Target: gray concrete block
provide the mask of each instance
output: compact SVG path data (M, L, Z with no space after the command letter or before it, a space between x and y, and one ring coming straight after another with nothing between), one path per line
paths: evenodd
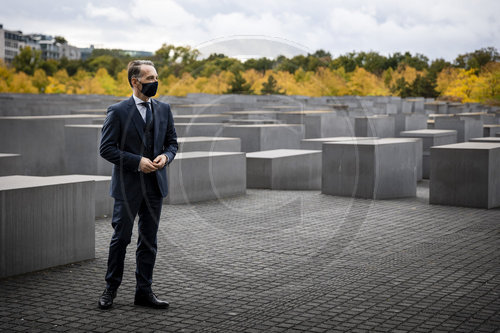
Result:
M68 115L64 116L34 116L12 117L0 117L0 151L7 153L17 153L22 155L23 160L22 169L18 174L42 176L66 174L66 168L69 157L66 155L65 138L65 125L72 124L89 124L97 117L89 115Z
M345 119L339 117L335 111L329 110L308 110L304 111L294 111L284 112L277 115L277 119L288 124L304 124L305 128L305 138L313 138L331 136L338 134L338 127L339 123L342 123L342 129L344 129L345 124Z
M224 125L221 123L175 123L176 134L180 137L206 136L216 137L221 135L222 129Z
M281 124L282 122L278 120L272 119L232 119L224 123L226 124L237 125L245 125L264 124Z
M400 132L405 131L417 130L422 129L427 129L427 122L428 118L425 114L415 113L407 114L401 113L399 114L391 115L395 120L395 135L400 137Z
M114 200L109 193L111 181L111 176L87 175L71 174L73 175L65 175L57 176L43 177L44 179L51 180L55 182L80 182L94 181L95 183L94 199L95 205L95 217L100 218L110 216L113 214Z
M217 114L196 114L192 115L178 115L174 116L174 122L177 123L221 123L227 121L231 119L231 115Z
M480 137L483 135L483 124L482 120L475 119L471 118L447 117L439 117L435 119L435 129L440 129L457 130L457 142L462 142L467 141L471 138Z
M169 193L164 202L170 204L186 204L210 200L217 200L228 197L246 194L246 162L244 153L230 152L187 152L177 154L175 159L168 167L167 174L169 185Z
M496 121L495 116L496 115L485 112L467 112L465 113L461 113L454 115L460 118L470 118L483 121L483 124L496 124Z
M409 112L416 113L424 113L425 107L425 99L423 98L410 98L412 99L407 99L405 100L406 102L411 104L411 111ZM405 113L404 110L403 113Z
M417 181L421 181L423 178L423 140L420 138L402 138L401 137L400 142L406 141L407 142L413 142L414 144L412 148L415 154L416 165ZM390 143L392 143L393 138L383 138L378 140L378 141L382 143L386 141Z
M276 190L319 190L321 187L321 150L316 150L279 149L249 153L246 154L247 172L247 188L260 188Z
M218 114L230 111L229 105L221 104L216 102L214 103L192 104L172 104L171 108L173 115L195 115L214 114ZM211 99L215 101L215 98Z
M2 93L0 96L0 116L34 116L57 115L67 115L77 110L84 109L104 109L109 105L119 102L119 98L115 96L111 96L56 94L8 94Z
M217 137L179 137L177 141L179 145L179 152L207 151L235 152L241 152L241 141L239 138Z
M317 150L321 150L322 148L323 143L328 142L337 142L350 141L365 140L369 140L378 139L375 137L353 137L347 136L349 137L327 137L319 138L305 139L301 140L300 147L300 149Z
M422 179L429 179L430 169L430 149L432 146L436 146L452 144L457 142L457 132L454 130L415 130L413 131L405 131L400 133L400 137L417 138L421 138L423 143L422 158Z
M466 108L464 104L460 103L448 103L448 112L446 113L453 114L462 113L466 112Z
M403 139L387 139L385 140L365 140L354 142L350 141L342 142L328 142L323 144L322 165L322 193L332 195L377 199L385 199L416 196L417 171L416 150L416 143Z
M244 152L250 152L277 149L298 149L300 146L300 140L304 139L304 125L278 124L268 125L226 125L223 129L222 136L227 137L237 137L241 139L241 150Z
M447 112L447 104L446 102L442 102L432 101L433 102L428 102L424 103L424 109L432 113L439 114L446 114Z
M498 134L500 134L500 125L494 124L487 124L483 126L483 136L486 137L494 137Z
M66 161L66 172L70 174L79 174L96 175L111 176L113 165L101 157L99 153L99 149L102 125L65 125L65 149L67 158Z
M434 204L449 205L465 207L485 208L487 209L500 207L500 156L500 144L496 143L474 142L466 142L431 148L430 196L429 203Z
M95 205L94 201L95 181L75 181L71 180L63 181L40 177L18 176L0 177L0 205L2 212L0 218L0 277L4 277L44 269L50 267L95 258Z
M496 143L500 143L500 135L495 137L490 137L472 138L468 141L470 142L483 142Z
M373 137L386 138L395 137L395 121L394 117L390 116L370 116L366 117L356 117L354 125L355 132L355 136L360 137Z
M19 174L19 171L22 170L22 156L18 154L17 154L0 153L0 176L4 176L13 175Z
M430 152L430 147L435 146L451 144L457 142L457 130L440 130L436 129L432 130L428 129L423 129L419 130L405 131L400 133L400 137L417 138L421 138L423 141L423 152Z
M276 120L278 112L276 111L254 110L249 111L226 112L224 114L232 117L232 119L262 119L260 120L272 119Z

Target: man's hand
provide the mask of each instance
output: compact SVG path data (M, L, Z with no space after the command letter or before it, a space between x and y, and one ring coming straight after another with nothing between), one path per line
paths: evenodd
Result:
M161 169L166 166L166 165L168 161L167 157L163 154L159 154L153 161L153 164L158 168L156 169Z
M158 168L159 167L155 164L149 159L145 157L142 157L140 161L139 167L142 172L145 173L150 173L156 171Z

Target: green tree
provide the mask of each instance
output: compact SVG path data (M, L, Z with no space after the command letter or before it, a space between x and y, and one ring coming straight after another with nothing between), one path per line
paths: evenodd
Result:
M413 96L419 96L429 98L435 98L439 96L439 93L435 90L436 86L436 81L431 79L430 75L422 76L418 74L416 78L410 87L412 97Z
M44 70L44 71L47 75L51 76L56 72L57 72L59 65L58 61L54 59L49 59L45 61L42 61L39 67Z
M67 44L67 40L64 37L60 36L55 36L55 42L61 44Z
M28 46L22 48L19 54L14 57L13 61L13 65L17 72L21 71L29 75L33 75L34 71L39 68L42 60L41 57L41 51L32 48Z
M285 94L285 92L280 89L277 85L277 81L271 74L268 78L267 82L264 82L262 86L261 93L262 94Z
M467 70L472 69L479 70L483 66L490 62L495 62L500 60L500 55L497 49L493 47L485 47L487 48L482 48L473 52L459 55L455 60L454 63L456 67L463 68Z
M256 59L249 59L245 61L244 66L245 70L252 69L254 69L263 73L267 70L273 69L274 68L276 64L273 60L263 57L262 58Z
M228 84L230 85L229 89L224 93L229 94L242 94L249 95L254 93L254 91L250 88L251 86L250 84L246 83L246 81L239 72L235 72L237 73L234 73L234 79Z

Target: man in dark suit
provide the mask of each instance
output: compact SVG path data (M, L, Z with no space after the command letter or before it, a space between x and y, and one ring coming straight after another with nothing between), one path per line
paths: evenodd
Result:
M109 107L102 131L100 154L105 159L114 164L111 183L111 195L115 200L112 221L114 232L110 243L106 281L106 288L99 300L98 304L101 309L107 309L111 307L122 279L126 247L130 243L135 217L139 214L138 229L139 233L136 252L136 287L134 304L156 308L168 308L168 302L159 300L151 290L153 271L157 250L157 233L163 198L167 196L168 190L167 178L165 166L173 160L178 149L177 138L172 115L169 105L152 99L156 93L158 85L158 76L152 61L138 60L128 63L128 81L133 90L132 97Z

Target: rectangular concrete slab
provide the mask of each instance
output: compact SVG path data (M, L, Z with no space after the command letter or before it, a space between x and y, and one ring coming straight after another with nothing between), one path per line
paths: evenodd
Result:
M222 136L227 137L237 137L241 139L241 150L244 152L250 152L277 149L298 149L300 146L300 140L304 139L304 125L278 124L264 124L262 125L225 125L222 131Z
M329 137L317 138L305 139L301 140L301 144L300 148L302 149L317 150L321 150L322 148L322 144L326 142L338 142L364 140L369 140L378 139L375 137L351 137L347 136L349 137Z
M113 165L109 162L101 157L99 153L99 149L101 137L102 125L65 125L65 149L67 158L66 161L66 173L73 174L101 175L106 176L111 176Z
M109 192L111 181L111 176L87 175L72 174L72 175L51 176L42 178L60 182L68 181L72 182L83 181L95 181L95 191L94 195L95 203L95 217L100 218L104 217L111 216L113 212L114 200L110 195Z
M367 140L354 142L350 141L342 142L328 142L323 144L322 165L322 193L332 195L377 199L385 199L405 197L414 197L416 193L417 173L417 165L415 149L415 143L402 139L388 139L384 140Z
M176 134L180 137L203 136L211 136L213 137L220 136L223 127L223 123L203 123L175 123Z
M394 117L388 116L370 116L366 117L356 117L354 125L355 132L355 136L360 137L373 137L386 138L395 137L395 121Z
M486 137L494 137L498 134L500 134L500 125L498 124L485 124L483 127L483 136Z
M483 142L496 143L500 143L500 136L496 136L498 137L490 137L472 138L468 141L470 142Z
M416 138L420 138L423 144L422 157L422 179L429 179L430 169L430 148L433 146L438 146L443 145L452 144L457 142L457 130L446 130L426 129L428 130L423 130L405 131L400 133L400 137Z
M193 115L178 115L174 116L174 122L177 123L217 123L221 123L227 121L231 119L231 116L227 115L219 114L197 114Z
M21 155L19 154L0 153L0 176L4 176L13 175L17 174L22 173L22 167L23 169Z
M483 136L483 121L478 119L474 119L469 117L459 118L461 117L439 117L435 119L435 129L440 129L457 130L457 142L465 142L472 138L479 137Z
M56 180L43 177L15 176L0 177L0 205L2 213L0 219L0 277L4 277L44 269L50 267L95 258L95 205L94 201L95 181Z
M475 142L466 142L431 148L430 198L429 203L435 204L492 209L500 206L500 167L500 143Z
M319 190L321 187L321 150L278 149L272 150L247 153L246 157L247 167L247 188L260 188L276 190Z
M219 200L228 197L246 194L246 167L245 154L236 152L205 152L199 151L195 152L178 153L175 159L168 167L167 174L169 185L169 193L164 202L170 204L186 204L210 200Z
M207 151L235 152L241 152L241 141L239 138L219 137L212 137L198 136L196 137L180 137L177 139L179 146L179 152Z
M91 124L96 117L91 115L70 115L62 116L41 116L7 117L0 117L0 151L7 153L17 153L23 155L23 169L21 173L27 175L43 176L64 174L68 173L66 168L69 157L66 154L65 125L74 124Z

